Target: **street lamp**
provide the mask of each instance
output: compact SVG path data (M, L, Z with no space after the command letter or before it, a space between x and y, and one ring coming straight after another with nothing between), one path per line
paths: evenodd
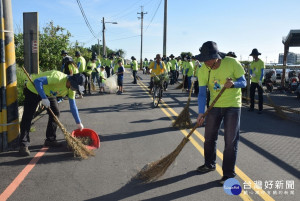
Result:
M102 30L103 34L103 55L107 56L106 50L105 35L105 24L108 23L115 24L119 24L116 22L105 22L104 17L103 18L102 22L103 28Z

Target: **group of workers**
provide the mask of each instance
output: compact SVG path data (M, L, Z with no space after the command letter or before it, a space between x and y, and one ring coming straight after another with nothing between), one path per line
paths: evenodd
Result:
M183 85L187 91L192 90L192 83L194 82L195 92L198 96L198 114L197 123L199 127L205 122L204 164L196 169L202 173L207 173L216 169L216 146L220 127L223 121L224 127L224 134L225 146L223 154L223 166L222 164L223 176L219 181L222 185L229 178L235 177L235 165L237 156L239 137L242 95L241 88L246 88L245 69L235 57L234 51L226 54L219 51L216 43L212 41L206 41L199 50L200 54L193 57L187 55L175 58L172 53L169 58L157 54L154 60L149 62L146 58L143 64L146 74L151 74L150 85L150 90L153 86L153 77L162 74L168 73L170 77L170 84L174 84L178 82L179 71L183 73ZM81 97L83 92L90 93L90 86L91 80L97 80L100 89L102 87L101 82L112 73L123 74L124 70L124 60L117 54L115 59L108 61L104 57L101 66L101 62L94 53L91 59L87 64L79 52L74 53L76 57L75 61L63 51L63 61L62 72L56 71L49 71L38 74L33 77L33 83L28 82L24 90L25 97L24 106L24 111L21 124L20 147L20 155L27 156L31 154L28 148L30 142L29 133L32 117L40 100L46 108L50 108L58 118L59 116L57 97L68 97L71 111L78 128L83 129L76 105L75 100L76 90ZM249 112L254 110L254 97L256 88L258 88L259 100L259 106L258 113L261 114L263 109L262 86L264 71L264 62L257 57L261 54L257 49L253 49L250 55L254 58L250 65L251 87L250 89L251 101ZM50 113L47 127L45 145L55 147L60 146L56 139L56 133L57 125ZM211 104L225 86L226 89L204 119L205 106ZM138 69L138 64L135 57L131 57L132 61L131 66L134 79L132 83L137 84L136 76ZM211 100L207 104L207 99Z

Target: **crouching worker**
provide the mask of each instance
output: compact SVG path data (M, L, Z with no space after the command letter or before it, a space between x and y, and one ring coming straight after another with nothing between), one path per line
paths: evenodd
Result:
M29 81L24 89L25 100L24 101L24 110L20 127L21 132L20 137L20 148L19 153L23 156L29 156L30 152L28 148L30 141L29 133L32 119L38 104L41 100L46 109L50 107L54 114L59 118L60 112L58 106L57 97L63 97L67 96L69 99L70 109L73 116L77 125L78 129L82 130L83 126L80 119L75 101L75 96L76 90L84 91L82 86L85 81L85 77L81 74L76 74L69 76L61 72L53 70L54 71L47 71L34 76L33 75L33 79L34 85ZM57 143L56 136L57 125L50 111L48 111L49 117L46 133L46 139L44 145L52 147L57 147L61 146L61 143Z

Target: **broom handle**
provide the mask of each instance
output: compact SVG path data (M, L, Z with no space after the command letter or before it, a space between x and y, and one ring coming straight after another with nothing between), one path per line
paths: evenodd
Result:
M193 81L192 83L189 94L189 99L191 99L191 95L194 83Z
M56 123L57 123L61 130L65 130L64 129L61 123L50 107L46 109L48 109L49 110L53 117ZM33 85L35 88L35 86L30 76L24 67L22 65L22 68L24 72L30 81Z
M203 115L202 118L204 118L209 112L213 107L223 93L226 89L224 86L212 103ZM197 122L193 128L186 137L187 138L189 138L198 126Z

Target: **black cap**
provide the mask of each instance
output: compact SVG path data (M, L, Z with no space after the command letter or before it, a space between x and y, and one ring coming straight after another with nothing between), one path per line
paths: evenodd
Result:
M75 54L75 56L80 56L82 54L78 51L76 51Z
M82 92L83 90L84 92L84 88L83 85L85 82L85 76L83 74L79 73L77 74L75 74L71 76L68 76L68 80L69 80L72 87L73 88Z
M226 55L225 53L219 52L218 48L216 43L212 41L206 41L199 50L200 52L200 54L195 56L195 59L199 60L200 62L204 62L213 59L223 59Z
M71 56L67 56L63 58L63 62L66 63L70 62L74 62L72 57Z
M66 54L67 54L69 53L64 50L62 50L61 53L61 55Z
M261 55L261 52L260 54L256 48L254 48L249 56L256 56Z
M233 58L237 58L237 55L236 57L235 52L231 52L231 51L227 53L226 56L233 57Z

